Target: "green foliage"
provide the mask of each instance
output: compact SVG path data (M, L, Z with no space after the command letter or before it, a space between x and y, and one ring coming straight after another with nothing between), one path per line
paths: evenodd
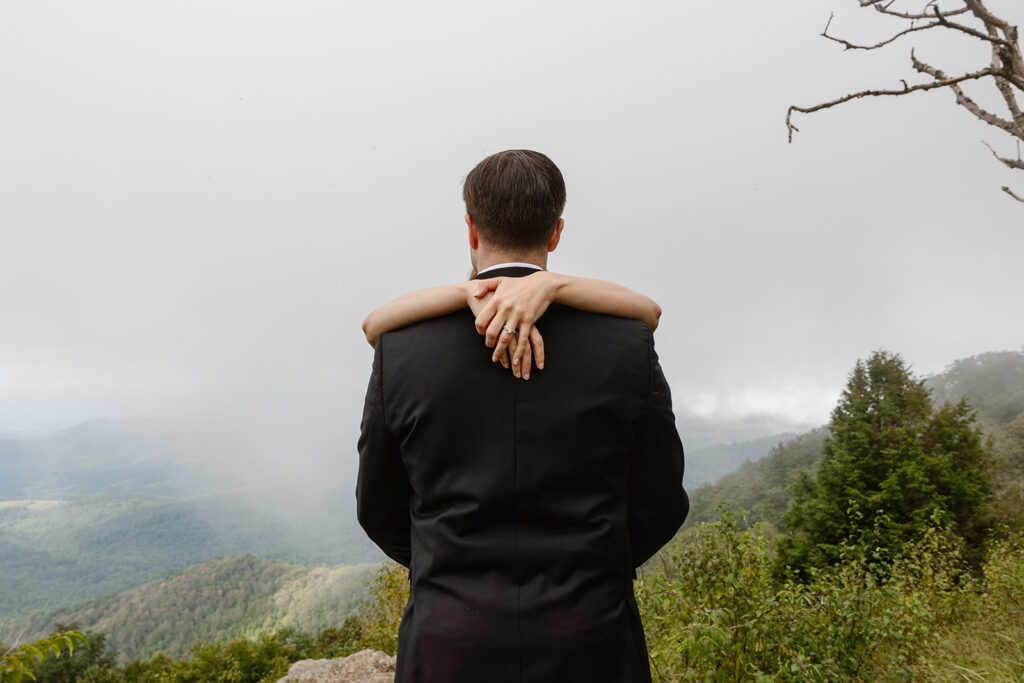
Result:
M316 636L313 647L319 658L337 658L344 657L365 648L364 635L365 626L363 620L357 615L348 615L339 627L329 627L323 630Z
M361 607L359 613L363 629L362 643L367 647L385 652L392 655L396 654L398 628L409 594L409 574L405 568L395 562L384 562L374 578L370 588L370 597Z
M8 649L0 644L0 652L4 652L0 660L0 683L17 683L25 677L38 681L37 672L33 671L33 664L49 659L59 659L66 650L65 661L74 655L76 646L89 646L86 636L75 630L65 627L33 643L27 643L15 648Z
M106 634L89 631L84 633L85 643L66 658L50 655L33 664L33 674L40 683L77 683L81 681L91 681L95 683L101 683L109 679L108 673L114 668L115 654L108 650ZM58 623L54 625L55 631L77 630L81 628L78 622L67 624Z
M779 541L779 567L789 566L806 578L809 569L838 564L843 543L858 543L878 554L894 554L902 545L917 538L935 513L951 524L978 564L987 526L980 513L991 490L988 472L989 456L966 400L934 410L923 380L915 380L901 357L881 350L856 365L829 424L830 436L825 440L823 457L813 478L804 472L793 484L793 502L783 521L791 534ZM876 517L885 521L876 525Z
M958 602L958 618L938 627L939 636L920 652L916 673L919 680L996 681L1024 681L1024 536L999 543L992 551L981 578L973 591L962 593Z
M953 529L932 524L923 529L916 541L885 561L885 571L879 571L879 560L859 545L841 545L838 566L811 570L807 582L777 581L773 574L773 558L760 525L749 526L743 514L721 511L718 520L686 532L645 567L635 590L644 622L655 681L1006 680L1019 680L1024 670L1019 648L1024 642L1024 539L997 545L979 578L967 572ZM407 572L396 563L381 564L357 613L313 637L293 628L227 641L196 641L185 658L175 659L162 654L118 668L102 634L87 633L92 649L76 648L74 657L62 658L63 669L52 668L51 658L33 664L40 681L82 681L90 683L199 683L209 681L256 683L276 681L299 659L342 657L367 647L394 652L399 621L408 593Z
M191 657L173 673L173 680L180 683L201 683L207 681L228 681L240 683L260 683L276 681L285 675L291 663L307 657L311 644L311 638L288 630L271 635L267 634L254 641L246 639L236 639L226 643L197 643L191 649Z
M758 528L747 530L742 516L725 511L714 525L703 524L676 544L658 554L643 570L637 597L643 618L653 672L659 680L668 681L699 678L707 680L740 680L747 676L768 647L770 634L761 629L766 610L771 610L773 590L767 545Z
M772 558L759 525L748 527L742 514L724 512L714 524L702 524L665 550L646 567L637 590L656 681L817 680L905 680L915 678L921 670L921 654L940 640L944 628L962 618L968 604L982 590L966 574L955 539L946 529L930 527L889 564L882 578L874 559L852 546L841 547L842 561L837 567L811 571L808 582L777 582L773 577ZM1024 585L1014 585L1003 598L1020 600L1024 595Z

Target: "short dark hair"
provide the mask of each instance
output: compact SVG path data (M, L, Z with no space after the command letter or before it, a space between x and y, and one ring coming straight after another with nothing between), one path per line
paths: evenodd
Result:
M529 150L508 150L488 156L469 172L464 184L463 195L467 212L474 222L483 239L497 247L509 249L532 249L546 244L562 214L566 199L564 180L558 167L544 154Z

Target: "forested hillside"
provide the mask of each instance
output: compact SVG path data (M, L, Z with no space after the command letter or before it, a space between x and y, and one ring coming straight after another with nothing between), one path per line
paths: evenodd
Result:
M0 619L26 615L39 610L59 608L128 589L215 557L252 554L269 559L315 564L347 564L378 561L383 557L355 524L352 491L355 445L339 445L337 454L321 462L296 451L304 446L299 435L263 434L211 416L167 420L137 419L91 422L39 438L0 438L0 462L5 467L0 489Z
M814 463L821 457L822 445L827 432L827 428L819 428L777 445L762 459L745 463L737 471L724 475L714 484L702 486L690 491L691 509L683 528L688 528L698 523L711 521L717 517L716 508L719 500L726 502L731 508L747 511L750 519L767 523L770 528L778 528L791 498L790 485L797 472L813 467Z
M688 489L717 481L723 476L735 471L745 463L757 461L765 457L776 445L791 440L796 434L787 432L737 443L719 444L693 448L686 446L684 487ZM684 444L689 444L689 434L682 433Z
M925 383L937 405L966 398L977 414L978 423L993 441L995 496L991 511L1000 519L1024 528L1024 350L985 353L952 362L942 373L926 379ZM764 459L748 463L714 483L691 490L691 510L684 528L715 519L717 501L724 501L732 508L746 511L751 521L764 521L770 529L778 529L791 499L790 485L800 471L811 470L820 458L828 430L824 426L776 446Z
M11 642L20 634L30 641L51 631L55 623L80 623L83 628L106 633L111 647L127 658L147 658L160 651L175 657L183 656L194 641L251 637L285 628L314 632L339 623L356 609L366 594L366 583L377 565L307 567L302 565L269 561L247 555L207 561L179 573L116 595L91 601L71 609L61 609L24 618L0 622L0 642Z
M276 505L269 496L267 510L221 498L192 500L128 496L87 496L42 505L8 501L0 506L0 619L24 615L42 609L53 609L131 588L214 557L251 553L270 559L315 563L348 564L379 560L380 555L371 547L347 510L341 508L340 501L320 511L320 519L305 526L296 524L292 516L275 516Z

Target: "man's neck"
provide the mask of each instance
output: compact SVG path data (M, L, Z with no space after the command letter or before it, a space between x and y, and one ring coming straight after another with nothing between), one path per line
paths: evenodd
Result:
M513 253L486 253L482 254L478 252L476 260L476 272L480 272L488 268L498 265L508 263L524 263L534 265L542 269L546 269L547 261L547 251L542 255L534 253L533 254Z

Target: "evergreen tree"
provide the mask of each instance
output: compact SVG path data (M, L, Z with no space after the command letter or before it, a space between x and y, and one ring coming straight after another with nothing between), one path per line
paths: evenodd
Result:
M986 529L979 512L990 491L987 449L966 399L934 410L928 389L922 380L915 379L900 355L878 350L865 361L858 361L831 419L816 477L803 472L793 484L793 502L784 520L789 534L779 542L778 567L789 566L803 575L807 569L838 563L842 544L858 545L883 563L900 553L901 546L917 537L935 518L947 525L965 542L969 556L977 560Z

